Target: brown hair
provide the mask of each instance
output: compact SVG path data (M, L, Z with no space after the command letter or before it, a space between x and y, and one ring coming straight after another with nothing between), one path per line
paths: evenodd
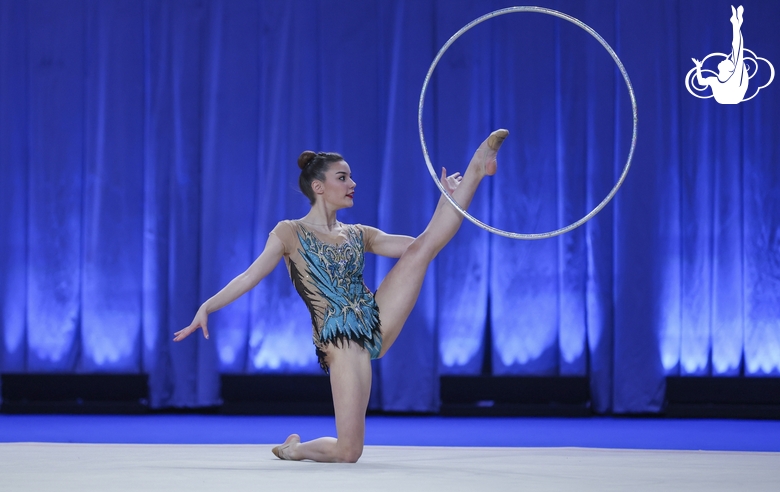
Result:
M340 154L332 152L321 152L317 153L307 150L302 153L298 159L298 165L301 170L299 178L299 186L302 192L309 200L312 206L316 200L316 196L311 186L312 182L316 180L325 182L325 174L332 163L344 160Z

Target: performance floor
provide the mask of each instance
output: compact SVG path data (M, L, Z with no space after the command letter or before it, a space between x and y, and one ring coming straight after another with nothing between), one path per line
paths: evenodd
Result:
M29 491L230 490L403 491L566 490L589 491L627 490L780 491L780 421L607 418L562 419L552 418L505 418L369 417L367 424L367 446L360 461L354 465L283 462L270 453L271 445L284 439L289 432L299 432L304 439L335 433L331 417L237 417L189 415L115 416L48 416L0 415L0 491Z

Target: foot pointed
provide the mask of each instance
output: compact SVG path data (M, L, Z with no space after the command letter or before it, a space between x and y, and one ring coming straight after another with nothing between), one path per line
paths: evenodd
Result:
M494 151L498 151L504 140L509 134L508 130L504 129L498 129L491 133L487 141L488 147Z
M295 434L291 434L285 441L282 445L276 446L272 449L272 453L280 459L285 460L293 460L290 454L292 446L300 443L300 439L299 435Z

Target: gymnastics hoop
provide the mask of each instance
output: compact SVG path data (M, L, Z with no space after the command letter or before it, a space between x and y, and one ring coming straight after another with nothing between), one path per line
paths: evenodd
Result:
M458 212L476 225L488 231L508 238L530 240L549 238L568 232L582 225L603 209L616 193L626 178L636 146L638 117L636 100L633 88L628 75L620 59L608 43L593 29L578 19L558 11L534 6L516 6L490 12L470 22L453 35L438 52L428 71L423 84L418 107L418 124L420 140L425 160L429 171L435 183L443 195L454 206ZM632 106L633 122L632 138L628 157L618 181L606 197L592 210L586 215L577 221L559 229L547 232L526 234L507 231L493 227L472 216L458 204L446 190L440 181L435 171L430 158L424 136L423 127L423 109L427 86L436 67L441 58L450 46L463 34L478 24L495 17L515 12L535 12L554 16L569 21L589 33L607 50L619 69L627 86Z

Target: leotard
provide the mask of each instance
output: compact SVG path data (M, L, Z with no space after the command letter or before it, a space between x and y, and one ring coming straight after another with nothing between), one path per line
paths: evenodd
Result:
M382 341L378 307L371 292L363 281L364 251L372 252L372 245L378 230L368 226L343 224L338 235L338 242L334 244L321 239L300 221L280 221L271 233L281 240L284 246L284 258L291 280L307 307L312 318L313 340L320 365L327 373L326 350L328 343L337 346L355 342L368 351L373 360L380 355Z

